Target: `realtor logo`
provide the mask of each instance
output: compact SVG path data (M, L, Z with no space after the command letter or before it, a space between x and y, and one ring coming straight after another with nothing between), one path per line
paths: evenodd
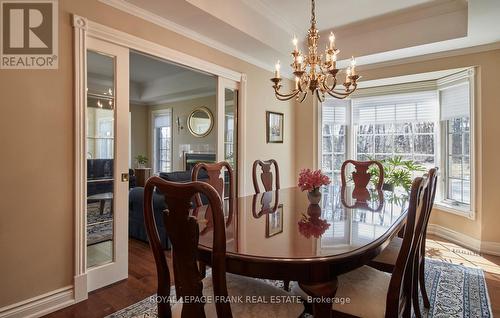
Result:
M57 0L33 0L29 1L19 0L10 0L8 1L0 1L1 32L0 51L0 68L5 69L54 69L58 68L58 6Z

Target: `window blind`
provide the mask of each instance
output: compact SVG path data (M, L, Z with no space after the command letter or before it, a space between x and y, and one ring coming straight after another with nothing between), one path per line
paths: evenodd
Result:
M447 120L455 118L466 117L470 116L470 98L469 81L440 90L440 116L441 120Z
M353 99L353 124L374 123L387 123L410 122L415 122L436 121L438 116L438 103L436 91L426 91L422 92L417 92L401 94L396 94L359 98Z
M346 100L342 100L326 99L322 105L322 114L324 123L331 123L343 125L347 125L347 107L351 101Z
M171 125L171 110L168 110L167 112L155 115L154 118L154 122L155 128L162 127L170 127Z

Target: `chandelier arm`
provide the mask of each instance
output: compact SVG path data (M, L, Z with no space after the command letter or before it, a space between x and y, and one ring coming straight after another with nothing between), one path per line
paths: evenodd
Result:
M297 90L293 90L291 93L287 94L281 94L275 87L275 95L278 97L283 98L287 98L289 99L294 97L301 91Z
M309 92L305 91L304 90L302 98L300 99L299 103L302 103L305 99L307 97L308 93Z

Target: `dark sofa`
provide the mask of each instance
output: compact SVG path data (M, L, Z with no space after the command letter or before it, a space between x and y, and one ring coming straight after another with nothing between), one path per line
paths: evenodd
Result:
M129 195L129 236L136 239L146 242L148 241L144 223L143 207L144 201L144 187L135 187L130 190ZM170 243L160 214L167 208L163 195L156 192L153 195L153 204L155 219L163 248L168 249L170 248ZM191 171L176 171L178 172L164 173L160 173L160 177L168 181L179 182L187 182L191 181ZM199 180L202 181L207 179L207 175L205 171L200 171ZM202 197L202 201L206 201L206 199Z

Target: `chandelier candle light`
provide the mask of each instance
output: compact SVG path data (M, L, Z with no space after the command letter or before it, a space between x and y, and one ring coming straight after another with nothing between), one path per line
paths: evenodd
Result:
M291 53L293 60L291 65L295 79L295 88L289 93L280 93L281 84L280 61L276 62L274 77L270 80L274 83L273 87L277 99L283 101L289 100L295 97L298 101L303 102L307 96L309 91L314 95L323 103L326 94L339 99L344 99L357 89L357 81L360 77L355 71L356 62L353 56L350 64L345 71L346 76L343 85L344 89L336 89L337 83L337 76L340 70L336 68L337 58L339 51L335 45L335 35L331 32L329 38L329 43L326 47L325 52L325 58L323 63L323 56L318 53L318 45L319 35L316 27L315 6L315 0L312 0L311 21L311 26L308 32L307 43L308 41L308 54L304 55L298 48L298 40L295 36L292 41L294 48Z

